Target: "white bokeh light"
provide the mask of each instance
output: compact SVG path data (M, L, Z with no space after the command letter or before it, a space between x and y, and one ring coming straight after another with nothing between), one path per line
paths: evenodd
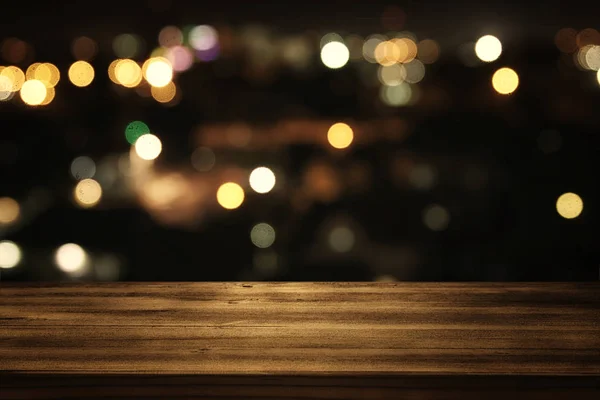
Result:
M22 257L22 253L18 245L11 241L2 241L0 244L0 268L6 269L10 269L16 267L20 262Z
M75 276L83 274L88 265L89 259L88 255L82 247L73 243L67 243L58 248L55 254L55 263L60 270Z
M350 55L349 51L346 45L340 42L335 41L325 44L321 50L321 60L325 66L331 69L338 69L342 67L348 63Z
M263 194L271 191L274 187L276 183L276 179L275 175L272 170L266 167L258 167L252 171L249 178L249 182L251 187L255 192Z
M159 138L152 134L144 134L137 139L135 143L135 152L141 159L150 161L155 159L161 154L162 150L162 144Z
M479 38L475 45L475 53L479 59L485 62L492 62L498 59L502 52L502 45L499 39L494 36L490 35L486 35L480 38Z

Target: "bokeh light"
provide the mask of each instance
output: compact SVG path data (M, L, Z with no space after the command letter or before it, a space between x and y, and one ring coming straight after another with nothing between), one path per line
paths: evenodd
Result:
M252 242L256 247L261 248L267 248L273 245L276 237L276 233L274 228L270 225L266 223L258 223L251 228L250 237Z
M517 73L511 68L504 67L497 70L494 74L492 78L492 85L495 90L499 93L505 95L511 94L518 88L519 84L519 78Z
M335 41L325 44L321 50L321 60L325 66L331 69L337 69L341 68L346 65L349 60L349 51L345 44L340 42Z
M134 61L130 59L121 59L116 63L114 71L115 78L118 83L123 86L128 88L132 88L137 86L141 83L142 79L142 71L140 66Z
M418 83L424 78L425 74L425 66L420 60L414 59L413 60L405 64L404 63L404 67L406 72L405 81L409 83Z
M12 91L13 83L8 77L1 75L0 76L0 101L5 101L9 100L14 96L14 92Z
M223 208L231 210L240 207L244 200L245 196L244 191L241 186L233 182L228 182L223 184L218 188L216 196L218 202Z
M396 86L402 83L406 80L407 74L406 67L402 64L396 64L388 66L380 66L378 70L378 78L382 85L391 86Z
M337 149L343 149L349 147L352 142L354 138L354 134L352 129L349 125L340 122L332 125L329 129L327 135L327 140L331 146Z
M86 36L82 36L77 38L73 41L71 49L73 56L76 60L91 61L95 56L98 50L98 46L94 40Z
M95 74L94 69L91 64L85 61L77 61L71 65L68 71L68 75L70 80L73 85L80 87L85 87L91 84L94 78Z
M421 41L417 44L418 52L418 59L425 64L432 64L436 62L439 58L440 54L440 47L438 43L434 40L430 39L425 39Z
M22 87L26 79L23 71L19 68L15 66L9 66L4 68L0 68L0 76L7 78L11 82L11 86L10 90L13 92L19 91Z
M199 147L191 154L191 161L192 165L197 171L202 172L206 172L211 170L214 166L216 161L216 157L214 152L210 148L206 147Z
M47 94L47 89L43 82L36 80L29 80L24 83L21 89L20 94L21 98L23 102L29 105L34 106L41 105L46 98Z
M188 39L190 46L196 50L202 51L206 51L211 49L218 45L218 34L216 30L212 26L206 25L199 25L190 30L189 34Z
M140 54L142 49L141 46L142 41L137 35L131 34L121 34L115 37L112 44L113 50L116 56L120 58L134 58Z
M29 56L29 58L33 56L32 48L24 41L17 38L8 38L2 42L1 49L2 57L10 63L17 64L23 63Z
M160 45L167 48L184 44L183 43L183 34L181 30L177 27L173 26L165 26L160 32L158 37L158 41Z
M168 85L172 81L173 75L173 69L169 61L163 57L154 57L147 60L142 67L143 75L150 85L154 87L163 87Z
M251 172L249 179L249 183L251 187L255 192L263 194L271 191L274 187L276 183L276 179L275 175L272 170L266 167L258 167Z
M560 216L566 219L573 219L577 217L582 213L583 209L583 201L580 196L572 192L568 192L563 194L557 199L556 206L557 211Z
M88 266L89 261L89 257L85 250L80 246L74 243L68 243L59 247L55 253L54 260L58 268L62 271L75 276L83 274Z
M175 84L173 82L169 82L166 86L161 87L151 86L151 96L157 101L161 103L168 103L174 99L177 93L177 89Z
M8 225L13 223L17 221L20 215L20 207L18 202L12 198L8 197L0 197L0 225Z
M450 215L446 208L436 204L427 207L423 212L423 222L430 230L435 231L441 231L445 230L448 226L450 221Z
M102 196L102 189L99 183L93 179L84 179L77 183L73 193L76 203L80 206L84 208L90 208L96 206L99 202Z
M35 63L30 65L26 71L25 76L27 80L38 80L44 83L47 88L51 88L55 87L58 83L60 79L60 72L58 68L53 64L49 63Z
M135 142L135 152L141 159L149 161L157 158L161 154L162 150L162 144L159 138L152 134L144 134L138 138Z
M348 227L344 226L339 226L334 228L330 231L328 239L329 245L334 251L342 253L350 251L354 247L355 241L355 235L353 231Z
M498 59L502 52L502 45L499 39L494 36L490 35L485 35L477 40L475 47L475 53L479 59L485 62L492 62Z
M380 98L385 105L396 107L409 105L411 101L413 96L413 91L412 86L405 82L395 86L382 86L380 90Z
M182 46L175 46L168 49L165 54L165 58L167 58L171 64L174 71L178 72L182 72L188 70L193 65L194 59L194 55L190 49L186 47Z
M81 156L76 158L71 162L70 171L74 179L79 180L93 178L96 172L96 165L94 161L89 157L85 156Z
M379 35L370 35L365 41L362 48L363 56L365 60L371 63L376 63L377 61L375 57L375 52L377 48L380 43L385 41L387 39L383 36Z
M148 125L141 121L132 121L126 126L125 131L125 135L126 139L129 143L133 145L137 140L142 135L150 133L150 129L149 129Z
M18 245L11 241L0 241L0 268L6 269L10 269L15 267L21 262L22 256L22 252Z
M561 52L566 53L572 53L576 51L578 46L576 38L577 36L577 31L572 28L561 28L555 36L555 43L557 47Z

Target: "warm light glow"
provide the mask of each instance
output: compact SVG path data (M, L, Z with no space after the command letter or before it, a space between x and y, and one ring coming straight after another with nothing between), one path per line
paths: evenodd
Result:
M11 82L11 86L10 91L15 92L19 91L22 87L25 81L25 75L21 69L17 67L13 66L9 66L5 68L1 68L0 75L7 78Z
M43 82L36 80L29 80L24 83L21 89L20 94L21 98L23 102L29 105L34 106L41 105L44 101L47 95L47 89Z
M556 209L559 215L566 219L573 219L577 217L582 213L583 209L583 202L580 196L574 193L569 192L561 195L558 199L556 203Z
M502 52L502 45L499 39L491 35L487 35L482 37L476 42L475 47L475 53L479 59L485 62L492 62L498 59Z
M506 95L513 93L517 88L519 84L519 78L517 73L513 69L504 67L500 69L495 72L492 78L492 83L493 87L497 92L501 94Z
M327 134L327 138L331 146L338 149L343 149L348 147L352 143L354 136L352 128L348 125L344 123L336 123L330 127Z
M450 215L447 210L443 207L439 205L434 204L426 208L423 212L423 223L430 229L434 231L442 231L446 229L450 221Z
M55 88L53 87L47 87L47 92L45 97L43 101L40 105L44 106L49 104L54 100L55 96Z
M353 231L349 228L345 226L338 226L331 230L328 240L330 246L334 251L342 253L350 251L353 247L355 242L355 236Z
M11 241L0 241L0 268L6 269L10 269L16 267L22 259L22 254L21 250L17 244Z
M2 197L0 200L0 225L6 225L14 223L19 217L20 213L20 208L19 203L15 200L9 197Z
M266 167L258 167L252 171L249 178L249 182L252 189L256 192L261 194L270 192L274 188L276 181L275 175L272 170Z
M173 82L169 82L166 86L162 87L158 87L152 86L151 89L151 94L153 98L157 101L161 103L167 103L173 100L177 94L177 90L176 86Z
M115 66L114 73L116 81L124 87L131 88L135 87L140 84L142 78L142 74L141 67L134 61L130 59L123 59L119 60Z
M231 182L227 182L220 186L217 192L217 201L223 208L228 209L235 209L239 207L243 202L245 197L244 191L241 186L235 183Z
M91 84L94 78L95 74L94 70L91 64L84 61L77 61L71 65L68 71L68 75L71 82L76 86L81 87L85 87Z
M44 83L47 88L53 88L59 82L60 78L60 72L56 66L50 63L35 63L29 66L25 74L27 80L38 80Z
M385 105L398 107L401 106L405 106L409 104L413 99L413 89L408 83L404 82L400 84L395 86L382 86L380 90L380 98Z
M431 39L426 39L419 42L417 46L418 48L418 58L425 64L431 64L437 61L439 57L440 53L440 49L439 44L435 41Z
M325 66L331 69L338 69L346 65L349 60L350 53L348 49L344 43L334 41L329 43L325 44L321 50L321 60Z
M82 179L76 186L74 192L74 198L78 205L85 208L89 208L94 206L98 204L102 196L102 189L99 183L92 179Z
M252 229L250 233L251 240L254 245L259 248L267 248L271 246L275 241L276 235L274 228L270 225L266 223L260 223L255 225Z
M379 80L383 85L390 86L395 86L399 85L404 82L407 76L407 72L405 66L402 64L396 64L388 66L380 66L378 72L378 76Z
M147 60L142 67L143 75L150 85L156 87L163 87L168 85L172 81L173 75L173 70L169 61L163 57L154 57Z
M599 86L600 84L600 69L597 73L597 79Z
M54 259L56 264L60 270L76 276L84 272L89 260L88 255L82 247L73 243L69 243L63 245L57 249Z
M141 159L146 160L154 160L159 156L162 151L162 144L159 138L152 134L144 134L138 138L135 142L135 149L136 153Z

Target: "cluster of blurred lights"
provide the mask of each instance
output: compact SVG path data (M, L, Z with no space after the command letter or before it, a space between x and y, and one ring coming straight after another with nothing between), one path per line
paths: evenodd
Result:
M60 73L57 67L50 63L34 63L29 66L25 73L19 68L15 66L4 67L0 66L0 101L6 101L11 99L15 93L20 92L21 100L26 104L32 106L44 106L51 103L55 96L55 87L58 83L60 79Z
M562 53L572 56L574 64L580 69L590 71L595 71L598 83L600 86L600 32L592 28L588 28L578 31L572 28L561 28L555 36L555 43L557 47Z

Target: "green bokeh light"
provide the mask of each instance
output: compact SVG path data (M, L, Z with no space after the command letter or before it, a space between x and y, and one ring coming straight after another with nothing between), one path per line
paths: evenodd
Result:
M126 139L129 143L133 145L139 137L145 134L150 133L149 127L145 123L141 121L133 121L126 126L125 133Z

